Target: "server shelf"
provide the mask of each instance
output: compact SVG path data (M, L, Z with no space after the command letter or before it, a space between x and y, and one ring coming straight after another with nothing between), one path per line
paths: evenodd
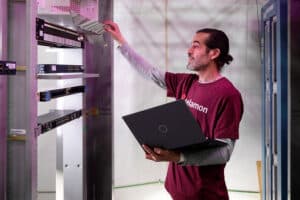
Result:
M15 75L16 73L16 62L8 61L0 61L0 75Z
M41 45L53 47L68 48L82 48L84 47L83 36L81 35L77 32L71 29L65 28L65 27L50 23L45 21L45 20L38 18L36 18L36 39L38 40L38 44Z
M39 92L39 97L40 101L50 101L52 99L61 97L78 93L83 93L85 90L85 86L74 86L76 87L71 87L59 89L51 90L47 91Z
M39 64L37 67L37 73L39 74L56 73L71 73L80 72L84 72L84 67L81 65L71 65L53 64Z
M63 79L68 79L85 78L95 78L99 77L99 74L85 73L78 73L70 74L66 74L60 73L62 74L37 74L37 78L40 79L48 79L52 80Z
M42 127L41 128L41 133L44 133L53 129L64 124L80 117L81 117L82 113L82 110L52 110L48 113L40 116L39 115L37 120L38 122L38 126Z

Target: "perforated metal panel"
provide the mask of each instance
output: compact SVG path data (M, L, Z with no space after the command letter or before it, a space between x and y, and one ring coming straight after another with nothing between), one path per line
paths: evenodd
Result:
M97 21L98 15L98 6L99 0L83 0L85 1L79 0L38 0L38 13L41 14L52 14L59 15L61 14L68 15L71 10L81 15L90 19L96 19Z
M274 1L268 1L262 9L262 44L264 49L262 66L263 70L263 131L263 173L264 181L263 188L264 194L263 196L265 200L287 200L289 195L288 188L288 173L289 169L288 162L288 131L289 111L288 100L290 97L288 90L288 30L287 21L288 15L287 11L288 1L276 0Z

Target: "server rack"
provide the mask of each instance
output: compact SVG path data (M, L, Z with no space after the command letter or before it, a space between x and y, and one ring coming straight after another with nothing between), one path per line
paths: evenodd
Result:
M268 1L266 5L262 8L262 33L263 55L263 123L263 175L264 179L263 196L265 200L272 200L287 199L287 141L288 137L287 126L287 112L288 108L287 95L287 70L288 66L287 59L287 25L287 2L278 0L276 1Z
M7 51L7 59L15 61L19 65L25 66L22 71L17 71L16 76L7 78L0 78L5 82L4 87L8 89L8 100L5 104L8 115L2 113L0 118L8 122L8 125L1 126L1 153L6 151L6 139L10 131L22 133L22 136L14 137L10 137L7 144L7 151L8 159L0 155L0 159L5 163L0 168L0 181L1 199L26 200L37 200L37 138L41 130L38 125L37 106L37 78L44 78L43 76L37 77L37 45L41 43L36 38L36 30L37 2L32 0L24 1L5 1L1 0L1 9L3 17L1 20L0 26L7 27L7 32L2 31L2 37L7 36L8 45L2 48ZM83 145L83 181L82 190L83 194L82 199L111 199L112 165L112 76L112 42L106 39L108 45L104 46L100 46L89 44L85 48L83 52L83 65L88 66L86 71L90 73L103 74L103 78L84 81L84 85L89 89L85 91L84 104L84 115L89 117L85 118ZM100 15L98 20L112 19L112 1L108 1L104 0L97 3ZM93 75L81 75L81 78L94 77ZM69 78L78 78L78 75L70 74ZM51 79L62 78L60 75L57 77L50 77ZM1 90L1 94L6 95L5 90ZM68 187L68 192L72 192L72 188ZM1 42L6 39L1 38Z
M300 105L299 96L296 91L299 86L299 56L296 55L299 50L299 17L297 13L300 6L300 2L296 0L271 0L266 3L262 9L262 33L261 37L262 45L262 58L263 89L262 100L263 108L262 113L263 119L262 123L263 159L263 200L294 200L299 199L299 183L300 174L296 168L300 166L300 162L298 153L300 149L299 140L299 125L300 120L299 115Z
M48 173L54 182L47 183L47 179L38 178L38 194L42 197L45 192L52 198L82 200L83 198L83 178L84 174L83 169L85 165L83 158L83 136L82 125L84 124L85 116L84 112L85 105L83 104L84 94L74 96L71 90L62 88L67 82L71 83L75 81L82 86L84 78L94 77L98 77L98 73L91 76L86 76L85 67L82 63L82 50L84 43L79 39L80 35L75 31L56 24L47 22L47 16L43 19L37 18L36 23L36 38L38 42L38 50L37 80L38 90L45 85L55 87L56 89L47 90L39 93L39 95L44 94L50 94L49 97L58 94L57 99L48 98L51 104L47 104L43 101L38 102L38 115L37 122L40 129L40 134L43 134L38 141L41 146L48 146L57 153L51 161L55 161L56 165L48 166L45 162L44 157L50 154L40 151L38 173L42 178L44 173ZM58 58L47 59L48 64L40 64L40 62L44 63L46 58L50 56L52 51L67 54L68 50L72 50L68 57L72 56L77 58L75 62L77 65L71 65L69 59L65 59L66 64L61 64ZM60 91L64 91L63 95L59 95Z

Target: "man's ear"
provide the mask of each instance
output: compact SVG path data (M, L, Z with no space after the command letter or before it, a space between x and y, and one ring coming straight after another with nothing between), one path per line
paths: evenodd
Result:
M212 60L216 58L220 55L221 51L220 53L220 49L216 48L215 49L211 49L209 53L209 55Z

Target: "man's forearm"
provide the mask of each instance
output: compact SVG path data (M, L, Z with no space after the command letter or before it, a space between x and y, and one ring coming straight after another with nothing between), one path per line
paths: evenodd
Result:
M225 139L221 141L228 143L224 146L213 148L203 150L203 149L199 150L187 151L182 152L183 160L180 164L182 165L186 165L203 166L208 165L225 164L230 158L234 147L235 141L236 140L229 139Z
M122 54L137 71L146 78L153 80L156 84L165 89L166 88L165 77L165 72L162 70L156 67L155 67L149 63L142 57L138 54L126 43L125 43L121 45L119 48L119 49Z

